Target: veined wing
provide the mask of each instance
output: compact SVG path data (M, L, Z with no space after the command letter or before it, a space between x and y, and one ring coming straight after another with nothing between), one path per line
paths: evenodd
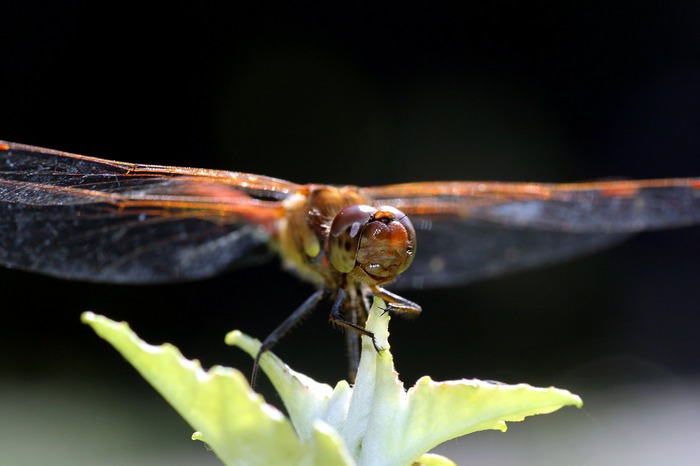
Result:
M363 193L375 199L377 203L394 206L410 216L417 231L417 252L413 264L396 282L396 288L441 286L467 282L539 265L565 260L577 255L597 250L622 240L634 232L691 225L700 222L700 178L561 184L474 182L436 182L403 184L363 189Z
M0 141L0 263L6 266L22 268L61 277L97 281L133 283L148 283L195 279L212 275L242 260L253 250L259 251L284 214L280 201L301 189L300 185L268 177L225 171L133 164L106 160Z

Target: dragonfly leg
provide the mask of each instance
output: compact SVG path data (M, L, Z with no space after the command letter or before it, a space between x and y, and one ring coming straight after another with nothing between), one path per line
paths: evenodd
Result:
M409 300L387 290L378 286L373 287L373 292L384 300L387 306L384 310L386 312L390 312L395 313L407 318L413 318L418 316L422 312L422 308L417 304Z
M358 334L370 337L377 352L384 350L378 346L374 337L374 334L356 323L344 319L342 315L342 310L345 299L345 292L344 288L340 288L332 308L329 320L333 324L335 324Z
M345 332L346 342L346 349L348 364L348 381L352 384L355 380L359 366L360 352L360 339L359 334L353 331Z
M346 353L348 364L348 379L350 383L354 383L359 366L360 352L360 337L358 333L354 331L345 331L346 345ZM345 319L354 324L360 325L360 317L357 306L365 304L363 303L357 303L357 296L351 293L350 296L351 301L350 306L345 308Z
M315 309L320 301L328 296L329 292L325 289L320 289L314 293L288 317L271 333L265 338L261 345L260 349L255 358L251 378L251 387L255 387L258 371L259 373L259 362L263 353L272 349L284 335L298 324Z

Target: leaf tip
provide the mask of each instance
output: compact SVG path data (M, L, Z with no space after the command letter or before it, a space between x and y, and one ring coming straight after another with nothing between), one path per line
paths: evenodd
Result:
M232 346L237 346L240 341L244 338L244 334L240 331L238 330L234 330L228 333L227 333L224 340L227 345Z
M583 404L583 400L577 395L573 394L571 394L573 405L578 408L582 408Z
M422 455L419 459L414 462L412 466L457 466L455 462L443 456L430 453Z
M95 320L96 316L97 315L90 311L86 311L81 314L80 318L82 323L87 324L89 324Z
M227 333L224 339L226 344L230 346L235 346L241 349L253 357L255 357L260 349L261 345L260 341L245 334L237 329Z

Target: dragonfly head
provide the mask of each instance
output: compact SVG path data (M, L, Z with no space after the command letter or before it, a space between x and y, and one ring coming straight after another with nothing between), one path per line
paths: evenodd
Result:
M390 282L408 268L413 260L416 246L415 231L408 217L398 209L388 206L374 207L366 205L355 205L342 209L335 217L331 225L328 243L328 257L334 268L340 272L352 276L362 282L374 285Z

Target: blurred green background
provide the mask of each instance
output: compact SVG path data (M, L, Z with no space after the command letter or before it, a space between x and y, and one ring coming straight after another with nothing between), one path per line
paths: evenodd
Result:
M159 6L125 2L57 2L53 4L26 1L3 6L0 34L0 139L124 161L217 168L265 174L295 181L371 185L417 180L578 181L614 177L642 178L700 176L700 5L696 2L462 2L459 7L352 5L197 4L177 2ZM425 373L437 380L470 377L565 387L584 397L585 408L530 420L506 433L485 432L451 443L445 451L456 460L505 464L695 464L700 461L700 358L700 228L643 234L617 248L569 263L457 288L404 293L425 308L418 321L392 321L392 342L398 370L408 386ZM112 349L79 323L79 313L87 309L127 322L151 343L170 341L207 366L220 362L250 372L250 360L223 344L223 335L234 327L263 338L313 291L310 286L283 272L275 262L200 282L167 286L125 287L63 281L17 271L0 269L0 291L4 299L0 329L0 465L216 464L212 454L190 439L191 430ZM321 310L281 343L276 352L297 369L331 384L345 375L344 337L327 326L327 313ZM264 381L260 387L273 404L279 401Z

